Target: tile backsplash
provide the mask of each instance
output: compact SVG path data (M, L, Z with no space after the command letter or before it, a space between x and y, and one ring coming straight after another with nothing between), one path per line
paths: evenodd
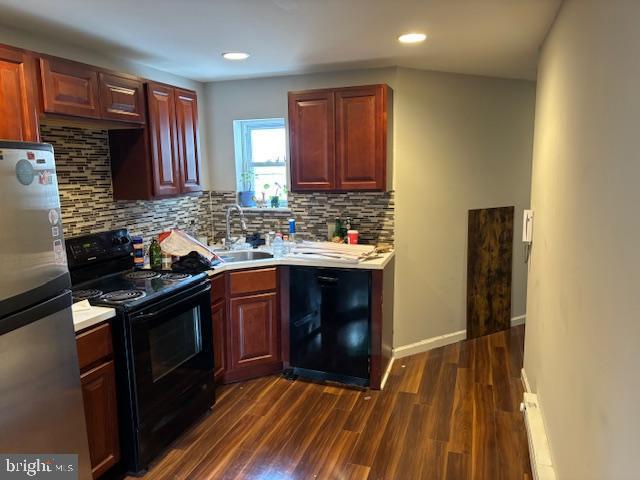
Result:
M41 141L53 144L55 156L61 202L62 220L65 236L69 237L119 228L128 228L132 234L142 235L146 242L159 233L175 226L201 235L208 235L210 226L209 197L206 193L152 201L114 201L113 196L107 131L63 126L41 125Z
M333 222L337 216L352 218L353 228L360 230L360 243L394 243L394 203L393 192L382 193L376 192L363 192L361 193L315 193L311 194L289 193L289 211L276 211L268 209L254 210L245 210L245 218L249 232L288 231L288 218L296 218L297 237L305 239L318 239L325 240L327 236L327 222ZM211 210L216 239L224 237L225 215L226 207L236 202L236 192L211 192L213 200ZM236 211L232 218L233 236L241 234Z
M51 125L41 125L41 141L53 144L56 159L64 232L69 237L118 228L128 228L132 234L142 235L147 243L155 235L172 227L178 227L194 233L220 239L225 234L225 208L237 202L235 192L210 192L152 201L113 201L107 130ZM289 193L289 211L275 211L267 209L259 211L249 210L245 212L249 232L288 231L288 218L296 217L299 237L307 239L326 239L327 223L337 216L351 217L355 228L359 230L362 243L394 242L394 193L363 192L359 193ZM233 223L233 235L239 235L239 223L234 212Z

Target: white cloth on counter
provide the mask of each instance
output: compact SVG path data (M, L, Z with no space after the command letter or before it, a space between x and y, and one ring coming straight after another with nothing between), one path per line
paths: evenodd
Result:
M331 242L319 242L304 241L295 245L288 257L305 256L305 258L328 258L335 261L340 261L348 263L355 263L372 258L375 254L375 246L371 245L359 245L342 244Z
M84 300L73 303L72 308L73 313L74 312L90 311L92 308L88 300Z

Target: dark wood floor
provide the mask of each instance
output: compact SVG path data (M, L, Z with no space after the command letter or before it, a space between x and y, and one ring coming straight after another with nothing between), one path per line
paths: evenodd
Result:
M364 392L272 377L220 387L214 412L177 441L151 469L144 479L444 479L448 480L473 479L506 480L531 479L525 429L519 405L523 394L519 377L522 361L524 327L517 327L507 331L396 360L385 390Z

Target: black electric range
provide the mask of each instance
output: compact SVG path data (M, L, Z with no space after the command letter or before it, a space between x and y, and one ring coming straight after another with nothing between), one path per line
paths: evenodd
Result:
M212 407L215 400L213 376L213 344L211 318L210 282L204 273L194 275L164 271L138 270L133 268L133 249L130 236L125 229L117 230L68 239L66 244L74 301L87 300L93 305L113 307L118 312L112 323L116 373L122 463L127 472L136 475L144 475L150 462L166 447Z
M203 273L194 275L167 271L142 270L131 269L120 272L109 274L74 286L72 291L74 301L88 300L92 305L105 306L122 309L128 311L135 310L190 286L200 283L208 277Z

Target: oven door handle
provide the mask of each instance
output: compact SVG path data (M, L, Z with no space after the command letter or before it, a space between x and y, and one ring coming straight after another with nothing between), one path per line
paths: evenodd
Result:
M170 304L164 307L151 312L150 313L133 315L131 319L136 321L148 319L151 319L161 314L166 311L175 307L175 303ZM203 293L207 291L207 289L203 289L187 297L180 299L180 303L189 301L199 296Z

